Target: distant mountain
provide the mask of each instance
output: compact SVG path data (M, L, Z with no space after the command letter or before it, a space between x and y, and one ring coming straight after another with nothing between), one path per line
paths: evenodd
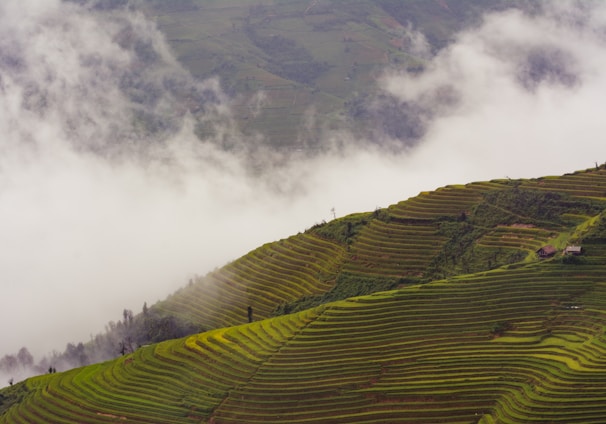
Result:
M376 211L352 215L313 226L303 233L261 247L198 280L133 318L126 317L123 326L144 324L146 315L163 316L209 329L199 334L142 347L115 360L33 378L0 391L0 423L114 422L209 423L303 422L308 423L461 422L478 423L519 422L601 423L606 412L605 324L606 314L604 275L606 267L606 166L554 177L517 180L496 180L440 188Z
M431 55L448 45L455 33L470 25L478 23L484 13L514 7L529 9L539 6L530 2L519 0L492 0L479 2L468 0L345 1L340 0L280 1L275 2L186 0L172 1L145 0L140 4L146 14L154 20L165 35L178 60L199 80L219 77L223 88L234 101L235 122L246 135L260 134L262 142L282 151L297 150L314 151L322 148L323 132L345 128L378 144L387 137L398 140L403 147L415 144L423 133L423 120L429 112L413 104L403 104L391 96L378 90L377 78L388 69L416 73L422 71ZM203 112L203 101L193 97L188 104L194 114ZM200 137L212 130L201 123L198 129Z

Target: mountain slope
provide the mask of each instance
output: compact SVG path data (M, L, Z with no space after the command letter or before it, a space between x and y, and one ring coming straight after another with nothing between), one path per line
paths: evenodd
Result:
M377 140L385 136L398 139L404 144L414 143L418 137L418 114L414 107L389 103L390 99L377 100L377 77L391 66L403 71L417 72L424 67L428 54L446 46L456 32L478 21L483 13L513 7L529 8L524 0L492 0L479 3L466 0L411 0L406 2L355 0L292 1L288 0L261 2L254 0L222 1L194 0L166 1L146 0L139 4L145 14L156 22L180 62L192 75L200 80L219 76L224 89L233 99L235 120L245 134L261 134L263 142L281 150L302 149L312 151L322 148L322 131L346 127ZM203 108L190 104L191 114L201 113ZM201 122L198 132L203 135L209 130ZM387 107L377 106L387 101Z
M549 243L562 250L567 243L579 240L586 227L603 210L604 169L599 169L558 177L526 181L505 180L444 187L432 192L425 192L385 209L356 214L315 225L307 231L273 243L268 243L208 275L190 280L190 284L166 299L136 314L124 309L124 320L109 324L108 333L98 335L88 343L69 345L65 353L42 366L42 371L53 365L61 370L105 360L133 351L139 346L213 329L300 311L329 302L466 273L480 272L519 262L536 260L535 251Z
M277 242L266 244L224 267L198 280L152 308L162 314L173 315L204 328L213 328L247 322L247 307L252 306L256 320L269 317L279 308L278 313L294 311L328 301L400 287L404 285L465 273L485 271L529 258L534 259L536 250L549 243L563 249L568 241L581 238L575 232L578 226L598 215L605 206L606 170L598 169L563 176L517 181L503 180L440 188L432 192L423 192L417 196L373 213L357 214L314 226L305 232Z
M426 193L375 213L356 215L319 226L293 238L265 246L204 279L208 288L238 267L258 268L257 285L265 277L266 307L255 306L260 315L269 313L272 302L296 297L273 280L296 282L289 287L310 288L315 281L334 281L335 287L373 290L372 286L356 284L352 274L368 284L389 281L401 288L322 304L334 290L314 299L320 305L292 314L227 327L244 321L243 300L232 310L226 302L214 309L226 327L142 348L113 361L34 378L0 392L0 423L123 422L185 423L326 422L448 422L455 423L532 422L599 423L606 413L606 362L606 340L603 329L606 324L606 243L605 197L606 170L602 168L557 177L453 186ZM396 253L426 236L429 226L441 237L431 241L431 259L423 270L392 266L403 258ZM550 243L559 248L583 241L583 256L556 255L543 261L535 257L536 246ZM184 304L180 313L203 319L192 296L204 286L199 282L158 306L168 311L175 300L191 297L190 312ZM234 301L247 292L244 279L231 281ZM325 248L313 256L313 248L303 249L304 240ZM299 271L287 263L293 252L298 252ZM328 273L324 279L310 277L321 271ZM278 258L281 266L270 267L272 258ZM317 286L318 293L329 288Z

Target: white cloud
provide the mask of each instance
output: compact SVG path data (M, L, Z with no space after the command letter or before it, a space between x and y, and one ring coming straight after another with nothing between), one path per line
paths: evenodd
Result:
M413 158L445 174L464 181L505 177L534 177L546 174L557 174L589 167L595 162L603 163L606 158L606 148L600 139L606 124L599 112L604 102L601 94L606 86L606 46L600 34L606 22L594 20L582 26L562 24L562 13L571 11L561 5L557 10L549 9L549 14L531 17L515 10L487 16L480 27L460 34L452 45L437 55L419 77L403 74L385 76L383 83L384 89L407 102L434 102L428 106L437 112ZM440 96L430 95L437 87L446 87L455 92L457 101L446 106L439 104Z

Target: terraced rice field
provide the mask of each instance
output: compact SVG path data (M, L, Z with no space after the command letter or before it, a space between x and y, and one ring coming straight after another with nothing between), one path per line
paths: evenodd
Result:
M426 278L429 268L437 261L444 266L456 266L458 271L469 267L456 262L463 254L441 230L441 223L473 216L474 208L484 203L484 194L510 189L512 182L507 180L447 186L432 192L425 192L387 208L383 217L369 218L351 240L332 240L309 231L274 243L269 243L203 278L155 307L162 311L211 329L247 322L246 307L251 306L257 319L270 317L278 305L292 302L307 296L319 295L331 290L341 272L370 281L391 279ZM499 266L518 252L531 257L537 249L557 238L560 230L543 226L542 218L538 217L538 225L517 224L499 225L493 228L480 228L481 234L472 244L477 248L478 266L488 269ZM519 186L546 189L548 184L555 188L565 186L568 194L583 196L589 188L606 182L606 171L592 171L520 182ZM582 224L590 217L571 211L565 215L570 223ZM436 274L442 276L454 274L447 271Z
M517 226L498 226L478 240L478 245L496 249L511 249L527 251L535 251L546 244L548 240L557 234L553 231L534 227L524 226Z
M328 291L334 284L334 279L346 258L346 250L344 246L322 239L311 234L301 234L278 242L264 245L245 256L210 274L188 290L176 294L167 301L157 306L165 312L216 328L247 322L247 307L253 305L255 318L267 318L278 304L295 300L306 295L322 293Z
M561 244L583 239L584 255L569 261L558 252L554 258L543 260L535 258L473 273L330 303L298 313L267 319L277 303L329 291L340 273L363 277L392 278L423 275L433 256L452 242L440 228L440 223L476 231L473 225L460 218L462 211L473 220L474 207L482 202L482 193L509 188L509 182L492 182L448 187L389 207L386 215L357 221L353 237L342 242L327 236L342 227L332 226L321 235L309 232L260 247L156 306L166 312L214 325L215 330L142 348L116 360L25 381L28 393L0 416L2 423L240 423L603 423L606 414L606 245L604 213L590 217L574 199L591 197L591 204L598 201L599 184L606 180L606 172L602 170L544 179L554 187L562 188L572 197L562 200L573 209L563 209L572 224L547 228L526 224L507 224L481 229L473 244L483 249L509 249L531 252L554 240ZM248 305L254 305L256 322L245 324ZM536 188L543 179L520 183Z
M602 266L568 266L553 262L500 270L341 301L300 313L210 332L144 348L115 361L33 379L27 383L33 392L19 405L0 418L0 422L14 423L43 422L231 423L345 423L426 422L461 423L490 422L513 423L530 422L601 423L606 412L606 285ZM508 322L508 329L501 334L493 333L494 324Z
M503 188L498 184L470 184L466 186L447 186L432 192L422 192L417 196L391 206L387 210L390 219L386 222L375 220L363 229L351 247L349 260L344 266L343 270L354 274L375 276L380 275L394 278L423 277L429 265L443 248L447 238L439 233L439 219L458 218L470 214L472 207L482 201L482 193L495 188Z
M389 207L388 210L390 214L394 219L406 222L417 220L431 220L446 216L458 216L462 213L468 213L470 208L482 199L481 193L488 190L489 187L468 185L470 186L447 186L431 192L422 192L417 196Z
M398 278L396 277L422 276L428 265L436 253L440 251L446 238L438 235L436 225L403 224L396 221L387 223L376 219L363 229L350 250L349 258L342 271L360 275L366 275Z
M580 171L562 176L541 178L525 182L524 186L530 187L535 189L565 193L575 196L601 198L606 197L606 173L604 168L594 170Z

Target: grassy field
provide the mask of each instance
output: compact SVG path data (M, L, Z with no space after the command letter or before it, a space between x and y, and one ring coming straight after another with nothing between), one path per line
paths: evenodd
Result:
M443 187L371 213L353 215L314 227L304 233L262 246L152 307L197 322L215 330L143 347L116 360L31 379L0 391L0 423L106 423L113 422L160 423L415 423L601 423L606 413L606 280L605 168L534 180L498 181ZM539 259L534 251L546 244L553 244L559 251L551 258ZM570 244L582 244L585 253L577 257L564 256L561 249ZM256 319L247 324L246 307L252 305Z

